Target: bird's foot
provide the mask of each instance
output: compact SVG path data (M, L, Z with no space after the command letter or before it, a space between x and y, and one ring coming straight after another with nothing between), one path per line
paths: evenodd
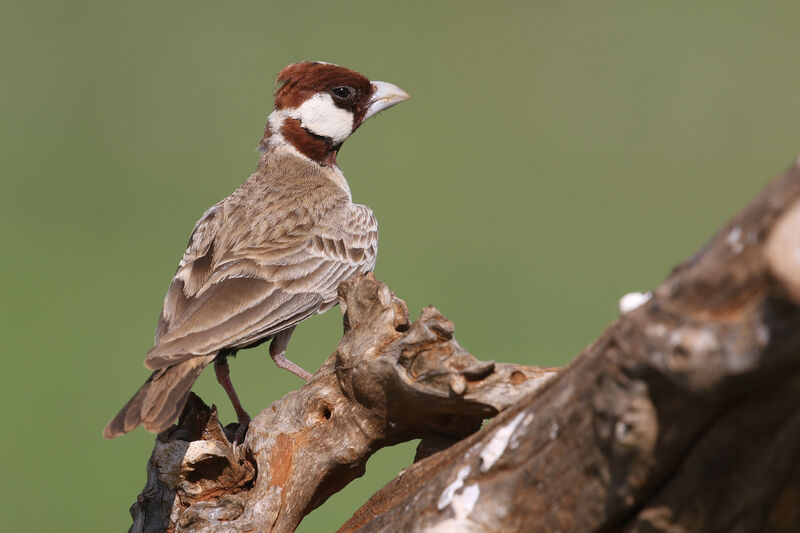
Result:
M236 423L230 423L225 426L224 432L229 441L234 449L234 450L243 443L248 431L250 421L250 417L245 412L245 417L239 417L239 421Z
M299 377L305 381L309 381L313 375L298 365L286 358L285 354L288 343L295 326L293 326L285 330L279 332L274 336L269 348L269 354L275 363L279 368L287 370Z
M250 417L247 416L246 420L240 420L238 426L235 431L232 444L235 450L239 444L243 443L245 437L249 426L250 421Z
M274 355L270 354L273 360L278 367L289 371L305 381L309 381L313 375L293 362L289 360L285 357L285 352L282 351Z

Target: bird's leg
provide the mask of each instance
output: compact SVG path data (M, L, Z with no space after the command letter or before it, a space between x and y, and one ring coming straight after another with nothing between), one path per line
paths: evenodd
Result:
M289 371L307 382L313 375L302 368L285 357L285 352L290 338L295 328L293 325L292 327L275 334L269 348L269 354L278 367Z
M236 413L239 425L235 432L233 441L234 445L242 442L251 419L248 413L244 409L241 404L237 394L230 379L229 370L229 366L227 360L227 355L219 355L214 362L214 367L217 379L227 393Z

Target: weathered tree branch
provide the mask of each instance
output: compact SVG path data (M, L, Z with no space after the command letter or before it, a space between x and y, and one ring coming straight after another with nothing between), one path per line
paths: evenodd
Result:
M515 403L554 376L556 370L479 361L460 346L453 337L453 325L433 307L424 309L420 319L409 325L406 305L371 275L346 282L340 287L340 302L344 313L345 333L337 349L304 387L278 400L252 420L243 446L234 450L220 428L215 414L193 395L178 425L158 437L148 470L148 484L132 510L135 531L179 530L209 531L227 528L238 531L292 531L304 516L365 471L366 460L379 448L418 438L423 439L418 450L418 459L435 452L480 429L483 420Z
M371 499L342 527L343 531L721 531L797 531L800 524L800 170L796 166L770 186L693 257L678 267L644 305L621 316L595 343L562 371L480 362L456 344L451 323L430 307L411 325L404 304L372 276L348 282L339 289L346 331L337 349L308 384L272 404L253 420L244 444L233 450L213 412L193 397L177 426L159 436L148 467L148 483L132 510L135 531L292 531L306 514L363 472L368 457L381 447L421 437L417 461ZM502 412L486 429L478 431L484 419Z
M341 531L558 531L702 532L800 531L800 248L800 170L796 165L752 202L692 258L677 267L644 305L624 315L553 381L499 416L489 428L412 467L372 498Z

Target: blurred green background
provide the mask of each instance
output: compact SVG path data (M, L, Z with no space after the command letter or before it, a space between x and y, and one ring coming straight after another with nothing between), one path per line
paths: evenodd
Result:
M459 342L480 358L546 365L565 364L615 318L618 298L626 292L651 288L800 153L800 3L731 1L695 2L128 2L3 2L0 18L0 169L3 181L0 221L5 378L0 393L6 416L0 453L6 459L0 491L0 521L5 531L122 531L130 525L128 509L143 486L153 437L142 430L105 442L100 430L148 376L141 362L150 346L162 299L195 220L248 176L257 161L256 146L272 103L275 74L288 62L312 58L338 63L405 88L414 98L368 122L345 146L338 159L358 202L372 206L380 222L381 240L377 272L417 315L423 305L434 304L455 323ZM376 454L366 474L302 522L300 531L332 531L413 457L413 443ZM252 414L301 383L273 366L264 347L244 352L232 363L232 377ZM334 350L340 335L340 312L336 310L301 325L291 342L290 358L313 370ZM233 420L232 408L209 371L194 388L207 402L219 403L224 420Z

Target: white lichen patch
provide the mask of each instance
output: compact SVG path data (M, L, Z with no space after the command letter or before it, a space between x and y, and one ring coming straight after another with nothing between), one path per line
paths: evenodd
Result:
M501 456L504 452L512 435L523 419L525 413L521 412L508 424L498 429L491 440L481 452L480 457L482 463L480 469L481 472L487 472Z
M645 293L639 292L633 292L625 294L619 301L619 310L621 314L629 313L644 304L652 298L652 292L649 291Z
M710 353L719 349L719 343L715 335L710 331L706 329L695 329L685 328L674 331L670 334L669 341L672 346L676 347L680 346L687 351L701 354L706 353Z
M509 446L512 450L517 448L520 443L520 439L519 435L514 434L510 440ZM521 425L523 428L529 425L534 419L534 413L527 413L524 418Z
M480 489L478 484L471 484L463 489L460 493L451 495L451 505L454 516L425 529L425 533L469 533L486 531L483 527L469 519L469 515L473 510L480 496ZM469 472L469 467L466 467L460 471L456 481L460 481L463 486L463 480ZM439 510L444 509L447 505L441 506L442 500L440 499L439 506ZM466 473L462 478L461 473L466 469Z
M466 453L464 457L467 459L471 459L474 454L478 449L482 447L483 444L479 441L472 445Z
M460 469L455 480L444 489L438 501L437 506L439 510L442 510L448 506L452 502L456 492L464 486L464 481L470 472L471 468L468 464Z
M729 233L726 238L726 241L729 246L734 254L740 254L744 249L744 245L741 240L742 234L742 230L740 226L735 226Z
M462 492L454 496L451 505L457 519L466 519L472 511L480 495L480 490L478 484L472 484L464 488Z
M550 426L549 435L548 435L550 440L552 441L557 439L559 434L559 426L557 422L558 421L552 420Z

